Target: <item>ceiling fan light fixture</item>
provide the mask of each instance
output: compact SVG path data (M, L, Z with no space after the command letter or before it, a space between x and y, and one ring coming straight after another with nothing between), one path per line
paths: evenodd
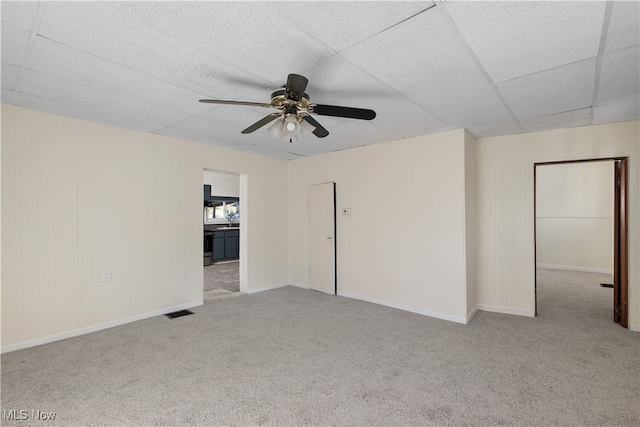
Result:
M284 120L282 119L278 119L267 129L271 134L278 138L283 138L285 130L284 125Z
M291 134L295 134L299 127L298 123L297 118L294 114L290 114L285 117L283 121L284 123L285 131Z

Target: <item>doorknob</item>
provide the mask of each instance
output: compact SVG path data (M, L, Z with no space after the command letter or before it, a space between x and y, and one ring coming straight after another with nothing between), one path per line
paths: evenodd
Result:
M333 238L330 236L325 239L330 240Z

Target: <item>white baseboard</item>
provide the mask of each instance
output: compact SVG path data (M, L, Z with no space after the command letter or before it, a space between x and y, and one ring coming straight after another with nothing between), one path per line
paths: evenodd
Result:
M468 315L467 313L466 322L464 322L468 324L475 315L479 309L479 307L477 304L471 311Z
M562 270L575 271L595 273L606 274L613 275L613 271L610 269L605 269L585 267L548 264L539 263L535 265L539 268Z
M292 282L287 285L292 286L308 290L310 289L309 286L309 285L298 283L296 283Z
M0 353L6 353L45 344L98 331L149 318L173 312L187 309L203 305L203 298L192 302L165 308L145 313L85 327L52 335L25 341L18 343L0 347Z
M465 324L467 323L467 319L442 313L397 303L378 299L360 295L354 294L348 292L338 291L337 295L339 296L356 299L393 308L424 315L444 320Z
M632 331L636 332L640 332L640 325L629 325L629 329Z
M477 309L484 311L500 313L505 314L517 315L529 317L534 317L535 315L534 310L520 309L511 307L499 306L494 306L479 304Z

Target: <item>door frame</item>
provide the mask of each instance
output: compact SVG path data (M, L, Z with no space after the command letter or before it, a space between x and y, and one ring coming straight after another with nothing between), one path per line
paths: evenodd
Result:
M337 258L338 260L337 251L337 203L336 186L336 182L331 181L312 184L307 184L307 194L309 194L309 188L314 186L330 184L332 185L333 202L332 210L333 208L333 253L334 275L334 291L333 295L338 295L338 265ZM310 205L309 200L307 200L307 208L309 211ZM309 278L309 286L310 284L310 276ZM309 267L310 265L310 258L309 260ZM311 243L309 241L309 246ZM306 213L309 215L309 212Z
M545 162L534 163L534 216L534 291L535 307L534 315L537 315L538 304L537 289L537 232L536 209L537 199L536 193L537 187L537 167L553 165L610 161L614 161L614 260L613 264L614 270L614 322L619 323L623 327L628 328L629 315L628 310L628 157L610 157L606 158L595 158Z
M224 170L219 168L209 167L203 167L202 172L203 181L205 172L214 172L237 176L239 180L239 198L242 203L241 207L240 222L240 226L239 247L240 245L238 264L239 262L239 293L248 293L248 268L249 264L248 249L248 232L247 234L248 226L249 199L248 192L248 174L230 170ZM200 223L202 228L202 214L199 215L201 219ZM204 287L204 280L202 280L202 290ZM202 202L198 205L202 208ZM203 245L200 245L202 250Z

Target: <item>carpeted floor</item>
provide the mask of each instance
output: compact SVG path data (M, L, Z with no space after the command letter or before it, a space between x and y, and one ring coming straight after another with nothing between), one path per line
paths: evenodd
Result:
M227 261L213 264L209 266L205 266L203 272L203 299L205 303L210 301L217 300L240 295L239 290L239 261Z
M393 425L469 425L640 426L640 335L612 323L607 312L611 290L602 289L587 275L543 271L538 274L539 316L532 318L481 312L466 326L359 301L291 287L222 300L192 309L196 314L172 320L160 316L84 336L2 355L2 410L56 411L56 419L44 422L3 420L3 425Z

